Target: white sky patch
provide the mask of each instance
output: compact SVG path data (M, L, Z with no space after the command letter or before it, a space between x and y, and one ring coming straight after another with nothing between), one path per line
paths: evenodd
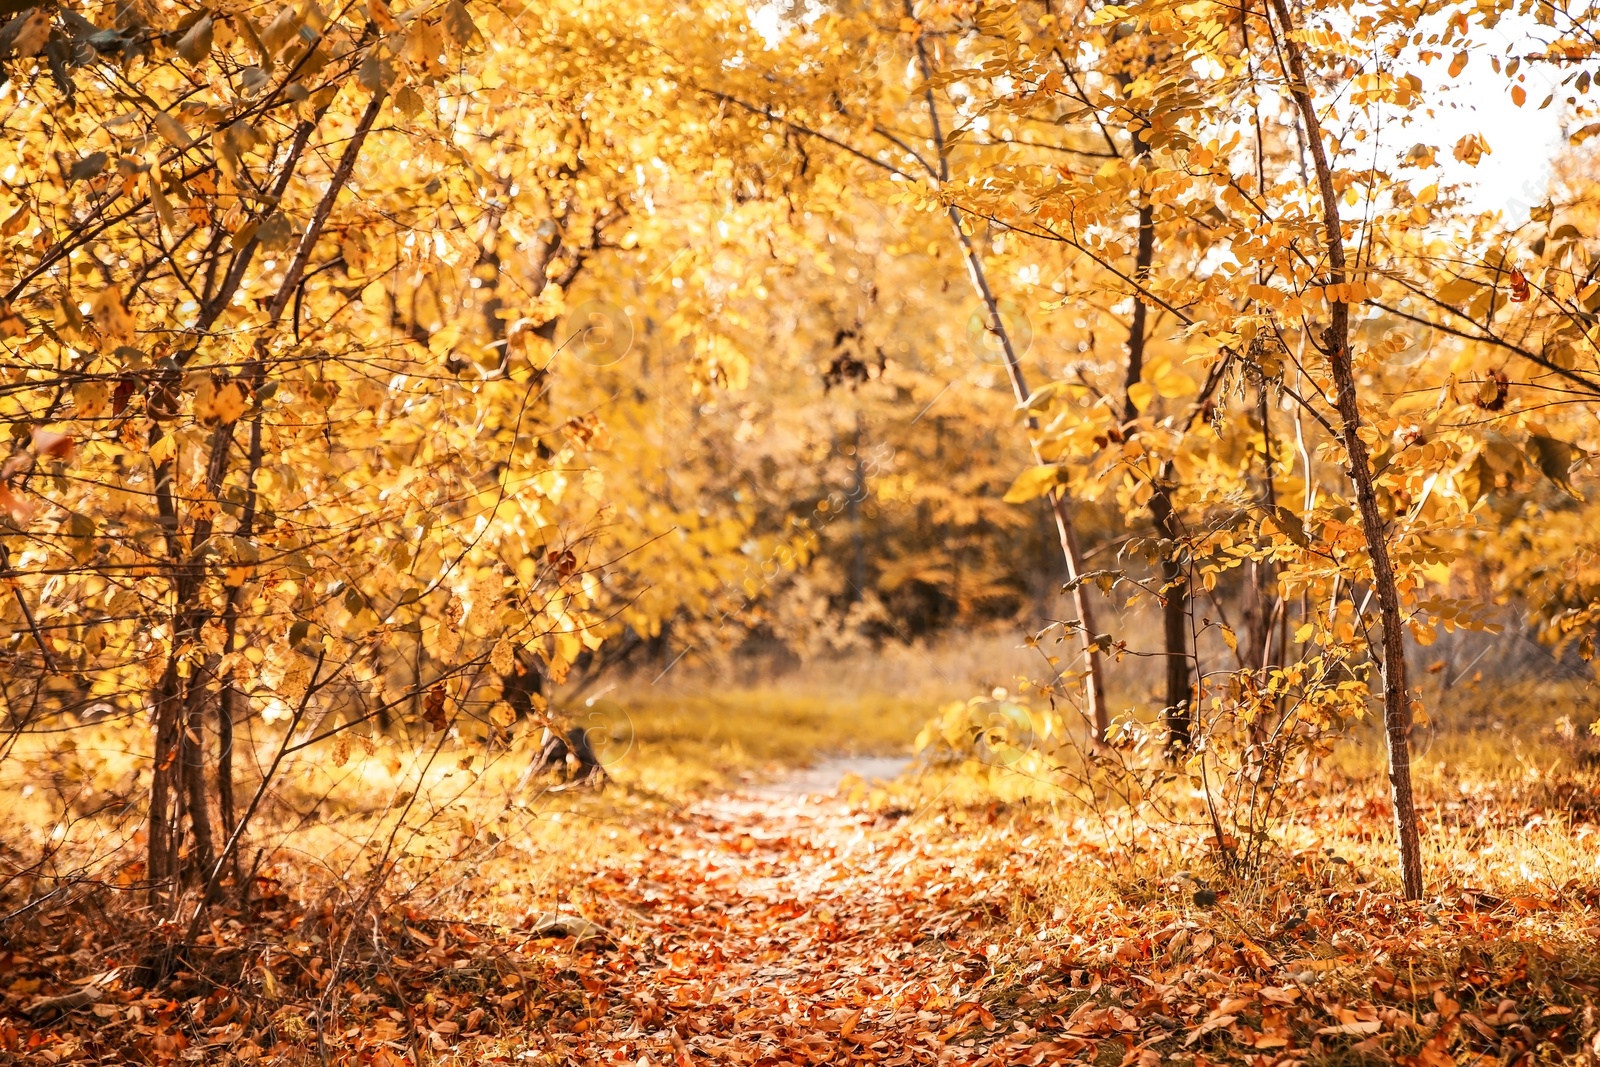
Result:
M1403 153L1414 143L1436 144L1438 167L1413 184L1419 187L1435 181L1464 184L1468 206L1485 211L1500 211L1512 226L1526 220L1530 209L1543 201L1548 187L1552 160L1564 144L1565 90L1557 84L1561 75L1549 64L1523 63L1514 78L1506 76L1504 64L1514 56L1543 53L1545 44L1538 37L1541 28L1530 18L1508 14L1491 30L1474 25L1467 67L1452 80L1447 71L1459 46L1421 46L1445 53L1425 66L1416 60L1416 49L1407 49L1405 69L1420 76L1433 115L1419 108L1410 127L1384 131L1385 148ZM1454 158L1453 147L1464 135L1479 133L1491 149L1474 168ZM1513 84L1520 84L1528 96L1520 108L1510 99ZM1556 96L1550 107L1540 110L1539 104L1552 93ZM1496 73L1490 60L1499 57L1503 69ZM1423 20L1432 32L1440 19Z
M1550 90L1529 91L1529 101L1519 108L1510 100L1508 79L1492 71L1485 55L1479 54L1441 96L1448 103L1435 109L1433 118L1423 117L1407 131L1418 141L1439 145L1437 176L1446 183L1460 182L1471 187L1467 198L1470 205L1479 209L1503 212L1508 223L1525 221L1531 208L1544 200L1553 160L1564 140L1558 103L1541 112L1536 106ZM1474 168L1455 159L1451 151L1458 140L1471 133L1480 133L1491 149Z
M778 45L788 31L781 4L775 3L766 3L752 8L750 19L751 27L761 35L769 49Z
M824 14L824 8L814 0L766 0L766 2L751 4L749 18L751 28L761 35L767 48L773 49L791 32L799 28L809 26Z

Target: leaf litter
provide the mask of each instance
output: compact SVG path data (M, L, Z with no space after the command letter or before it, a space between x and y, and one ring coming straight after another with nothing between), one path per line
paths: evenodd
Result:
M95 939L109 927L84 906L42 909L0 956L0 1059L7 1063L466 1063L675 1065L882 1064L1238 1064L1397 1063L1410 1067L1593 1059L1600 974L1592 924L1563 940L1553 920L1574 910L1549 897L1503 898L1459 887L1428 903L1409 904L1323 854L1285 863L1280 885L1251 896L1225 889L1201 907L1193 878L1112 885L1115 870L1092 842L1062 835L1062 820L1027 804L914 814L830 797L731 793L651 817L632 848L581 874L586 915L533 910L507 915L489 899L482 919L455 919L399 903L364 910L293 897L267 869L246 912L221 910L169 980L151 989L138 984L150 940L108 944ZM1050 880L1072 869L1076 887L1100 882L1101 891L1075 894Z

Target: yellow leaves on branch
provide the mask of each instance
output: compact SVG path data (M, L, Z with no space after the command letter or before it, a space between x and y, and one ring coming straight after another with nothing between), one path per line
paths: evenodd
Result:
M212 400L210 414L216 421L226 424L236 422L244 413L246 406L243 391L238 383L230 381L221 386L216 392Z
M0 223L0 237L12 237L21 233L31 216L31 212L27 204L23 204Z
M390 33L398 31L402 28L400 23L393 14L386 0L368 0L366 7L373 22L382 33Z
M1149 366L1143 379L1129 387L1128 396L1140 413L1144 412L1156 398L1177 399L1195 395L1198 391L1198 383L1188 374L1167 360L1161 360Z
M215 21L211 15L205 14L180 38L175 47L179 55L191 65L197 65L209 55L213 44Z
M161 225L169 235L175 234L177 226L176 216L164 192L164 180L159 165L153 166L147 180L151 201Z
M1312 286L1306 292L1307 296L1314 299L1321 299L1331 303L1359 304L1378 296L1381 290L1375 281L1363 279L1339 284Z
M206 426L235 423L243 414L247 406L243 389L237 381L218 382L208 377L200 383L195 392L193 408L196 420Z
M81 383L73 388L73 413L77 418L88 419L97 418L108 406L110 399L110 390L104 382L96 380Z
M178 119L168 112L160 112L153 119L157 133L169 144L176 148L186 149L193 143L192 139Z
M464 51L474 51L482 47L483 39L474 21L461 0L450 0L445 6L442 18L442 26L447 37L453 45Z
M1026 469L1018 476L1004 495L1003 499L1006 503L1017 504L1026 503L1048 494L1061 484L1062 469L1057 464L1039 464Z

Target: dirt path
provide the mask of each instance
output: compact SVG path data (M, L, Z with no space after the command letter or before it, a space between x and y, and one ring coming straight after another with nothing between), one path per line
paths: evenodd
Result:
M613 950L582 955L578 963L591 996L588 1018L574 1021L581 1033L551 1038L556 1063L743 1064L878 1062L888 1065L976 1062L985 1059L995 1021L980 993L992 970L983 930L991 925L989 888L968 875L952 876L960 858L943 849L937 858L918 841L915 819L885 819L854 811L829 788L845 770L880 775L897 769L879 761L871 765L830 764L767 786L703 801L653 838L643 866L606 872L591 886L619 941Z

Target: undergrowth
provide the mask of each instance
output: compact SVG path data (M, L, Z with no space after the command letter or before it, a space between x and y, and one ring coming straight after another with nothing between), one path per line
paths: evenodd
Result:
M1203 799L1172 785L1164 821L1121 799L1091 810L1023 761L979 768L922 761L894 784L853 783L846 794L873 855L904 858L863 873L867 893L885 878L916 877L936 916L959 916L962 941L903 928L894 934L958 977L950 1040L998 1062L1044 1044L1083 1062L1384 1063L1431 1067L1487 1056L1500 1063L1592 1057L1600 990L1600 836L1593 816L1600 775L1570 701L1502 721L1484 707L1441 722L1417 770L1428 864L1428 899L1403 903L1392 870L1393 838L1379 745L1359 727L1332 756L1298 765L1261 864L1247 872L1224 863L1201 815ZM447 737L374 739L369 757L313 752L289 769L252 838L246 873L161 983L141 985L141 965L173 944L181 914L151 914L138 881L136 813L117 803L139 771L139 752L95 752L102 779L79 778L58 752L54 791L7 786L6 802L25 816L6 842L11 862L50 857L5 885L0 1046L13 1062L343 1059L385 1064L492 1058L536 1035L598 1036L596 983L621 982L604 939L637 926L663 894L681 861L681 833L704 822L696 801L829 754L904 754L929 705L880 699L828 702L797 692L750 690L705 696L651 695L627 699L629 740L600 789L526 773L534 736L496 749L467 751ZM796 845L737 838L733 856ZM625 897L608 871L643 885ZM573 938L592 921L598 943Z

